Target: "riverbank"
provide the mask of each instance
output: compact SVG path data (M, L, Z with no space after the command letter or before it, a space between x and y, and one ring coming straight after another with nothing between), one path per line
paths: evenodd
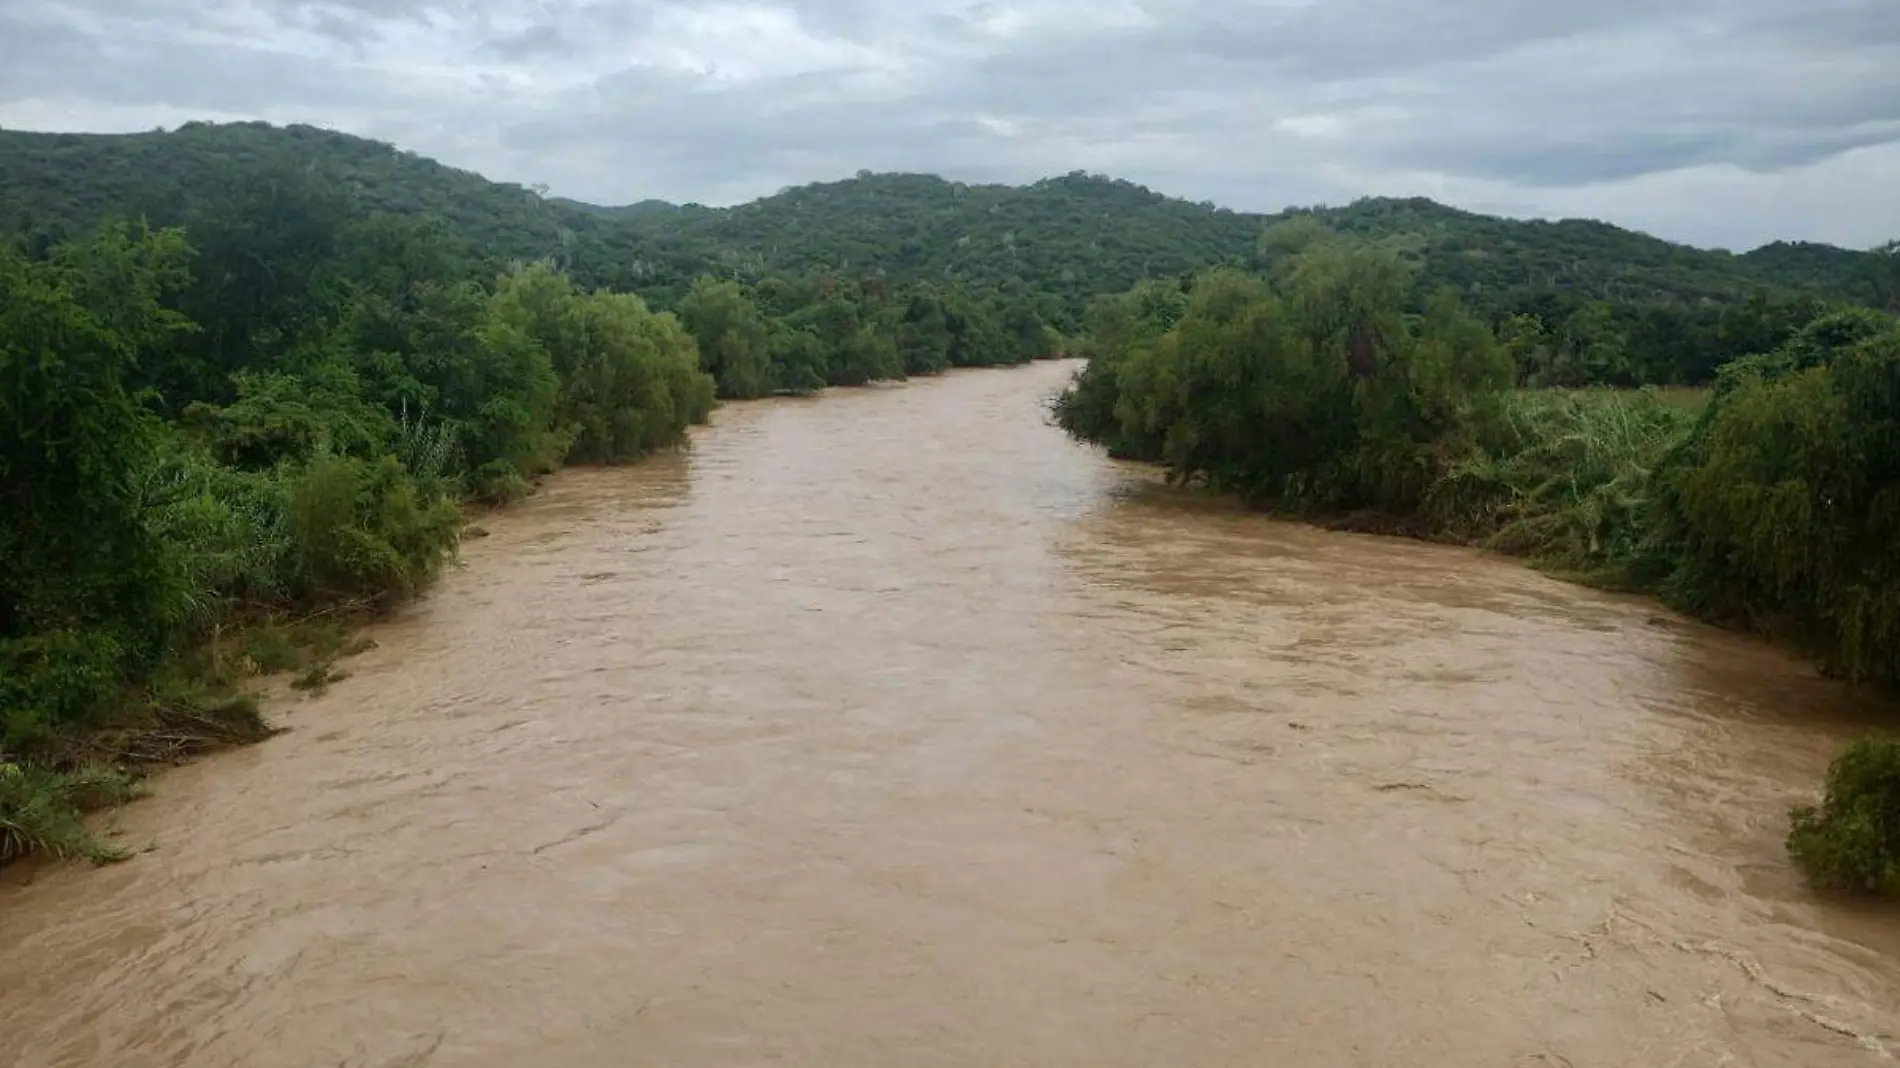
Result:
M374 646L362 633L429 590L439 572L459 559L460 543L489 536L488 527L553 477L590 467L577 465L522 481L522 491L500 502L463 501L457 509L456 541L433 538L424 551L440 554L417 567L416 578L387 595L373 594L332 599L299 613L259 605L242 609L207 627L202 637L170 657L150 680L130 687L110 708L34 737L31 755L11 759L0 749L0 866L34 853L111 864L131 855L88 830L87 816L143 797L148 775L221 749L258 743L277 733L266 713L273 703L316 695L350 676L350 660ZM676 459L682 445L644 453L637 463ZM759 403L755 400L727 400L720 409ZM976 369L955 369L918 379L960 374ZM799 399L813 399L828 391L810 391ZM352 519L347 508L337 518L342 523Z
M1073 436L1124 457L1160 462L1175 481L1197 482L1287 514L1477 545L1523 557L1542 569L1588 585L1648 594L1689 615L1750 629L1798 649L1831 676L1877 686L1900 684L1900 356L1900 320L1862 308L1820 314L1775 349L1725 364L1701 412L1664 395L1558 394L1515 390L1523 365L1448 291L1432 296L1423 315L1408 312L1405 265L1388 249L1340 242L1312 248L1272 280L1217 270L1172 293L1143 286L1098 308L1092 359L1055 407L1058 420ZM1900 894L1900 743L1874 739L1843 754L1830 771L1823 807L1795 812L1789 847L1821 886Z
M1900 683L1900 456L1899 321L1864 309L1822 315L1775 350L1727 364L1700 412L1680 394L1517 391L1510 356L1451 296L1439 294L1422 317L1403 314L1403 270L1389 253L1374 248L1326 247L1276 283L1226 271L1199 278L1168 317L1145 314L1154 297L1143 289L1103 306L1092 360L1057 405L1057 418L1072 435L1123 456L1162 463L1176 480L1198 482L1291 515L1485 546L1590 584L1647 592L1692 615L1744 626L1794 645L1829 672L1855 682Z

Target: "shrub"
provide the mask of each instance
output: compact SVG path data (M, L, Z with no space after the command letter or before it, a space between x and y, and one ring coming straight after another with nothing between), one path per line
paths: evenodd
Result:
M1791 855L1817 885L1831 889L1900 897L1900 737L1875 737L1856 742L1833 760L1827 775L1825 797L1820 807L1803 806L1792 811L1792 826L1787 842Z
M624 462L679 441L688 425L705 421L713 402L714 378L699 369L700 356L691 337L673 315L652 312L640 298L626 294L580 294L566 277L537 264L503 276L494 303L496 315L546 349L560 383L552 417L562 430L552 438L568 462Z
M18 638L0 638L0 751L20 751L34 746L65 726L92 722L110 706L125 684L124 645L107 630L49 630Z
M289 477L284 491L291 538L289 587L304 604L338 600L378 604L412 597L433 577L455 544L461 518L454 501L425 493L392 456L374 462L325 455Z
M1150 286L1097 306L1092 361L1056 407L1057 419L1075 436L1104 443L1116 455L1164 461L1178 480L1204 479L1209 485L1284 506L1378 509L1397 517L1417 512L1428 489L1498 420L1512 374L1508 356L1450 292L1433 295L1421 316L1404 315L1405 265L1386 250L1329 246L1291 262L1278 285L1228 269L1197 277L1186 296Z

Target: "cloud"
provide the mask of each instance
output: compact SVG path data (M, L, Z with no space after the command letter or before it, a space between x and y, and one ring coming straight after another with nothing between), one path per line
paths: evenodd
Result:
M1697 243L1744 247L1785 236L1868 246L1900 233L1900 5L1890 0L1680 0L1603 0L1583 6L1536 0L766 0L96 0L9 0L0 7L0 124L37 128L127 131L199 116L311 122L387 140L503 180L547 183L555 193L612 204L651 197L722 204L865 169L933 171L968 180L1024 181L1077 169L1114 173L1174 194L1256 211L1377 194L1437 196L1467 207L1526 215L1591 214Z

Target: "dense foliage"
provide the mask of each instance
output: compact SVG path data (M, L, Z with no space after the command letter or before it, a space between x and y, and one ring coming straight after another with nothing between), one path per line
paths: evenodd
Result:
M1893 320L1870 312L1845 312L1818 320L1781 348L1737 361L1724 369L1711 404L1692 434L1666 460L1656 479L1651 566L1661 569L1660 587L1670 599L1702 614L1739 619L1796 641L1814 652L1831 669L1852 679L1900 680L1900 329Z
M1108 442L1124 455L1161 460L1179 477L1289 506L1415 513L1451 458L1501 421L1503 397L1513 383L1510 362L1483 325L1445 291L1430 299L1424 314L1410 317L1402 309L1409 278L1403 264L1389 252L1329 243L1288 262L1277 283L1226 270L1202 276L1176 298L1152 284L1098 306L1092 360L1057 410L1063 425L1082 438Z

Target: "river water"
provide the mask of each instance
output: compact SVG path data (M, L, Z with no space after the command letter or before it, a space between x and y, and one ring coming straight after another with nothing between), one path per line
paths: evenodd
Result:
M0 872L0 1066L49 1066L1161 1066L1825 1066L1882 1064L1900 1041L1900 913L1818 900L1789 871L1780 843L1788 804L1805 799L1835 747L1881 713L1775 650L1468 551L1280 524L1156 485L1154 476L1064 441L1041 407L1074 367L1041 366L724 408L685 452L624 469L570 472L502 516L429 598L386 625L328 693L273 705L285 735L172 772L116 819L121 841L150 851L111 869L49 864Z

